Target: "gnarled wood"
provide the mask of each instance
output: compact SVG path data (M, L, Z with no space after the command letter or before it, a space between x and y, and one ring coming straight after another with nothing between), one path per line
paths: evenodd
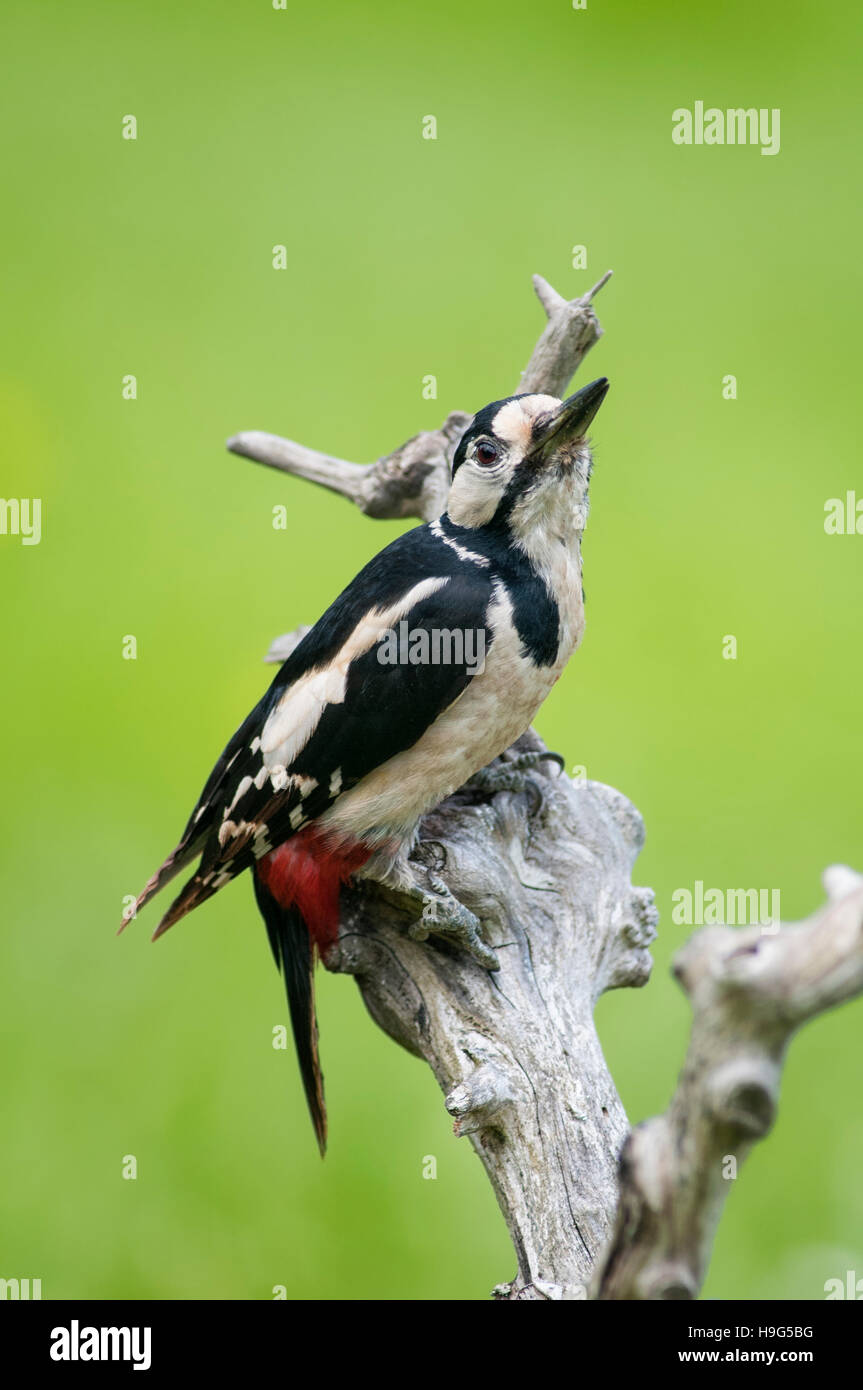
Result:
M615 1203L617 1157L628 1127L592 1021L595 1001L605 989L646 982L656 915L650 890L632 887L631 870L644 838L641 819L624 796L599 783L569 778L547 767L524 792L486 795L466 786L424 819L414 862L442 872L452 893L481 919L502 967L492 974L444 943L409 941L405 929L409 919L377 886L364 884L345 894L339 954L326 963L355 976L371 1015L397 1042L429 1063L442 1089L458 1135L468 1135L489 1174L519 1257L516 1278L496 1291L497 1298L585 1298L593 1264L608 1234ZM498 762L543 744L531 731Z
M547 762L524 791L491 793L466 786L424 819L414 857L416 870L441 873L452 893L480 917L502 967L494 974L432 936L425 943L409 938L404 904L387 889L365 881L345 891L339 944L326 965L354 976L373 1017L394 1040L428 1062L443 1089L456 1134L469 1136L488 1173L513 1239L519 1268L514 1278L494 1291L498 1299L694 1298L700 1288L728 1184L728 1159L738 1163L773 1121L786 1042L804 1020L863 990L863 878L841 867L826 872L829 905L808 922L767 935L760 929L713 928L697 933L677 958L676 970L694 1005L692 1040L678 1089L667 1113L630 1133L593 1024L593 1007L603 990L647 981L656 917L651 890L633 887L630 872L643 840L642 819L623 795L598 783L559 776ZM349 499L370 517L434 519L444 509L453 451L470 417L455 410L436 431L423 432L369 467L348 463L272 435L246 432L227 442L234 452L323 485ZM602 333L590 302L608 274L586 295L568 302L538 275L533 282L548 319L517 388L561 396L580 361ZM307 628L275 640L266 659L281 662ZM498 763L543 745L531 730Z
M771 1130L778 1104L781 1073L789 1040L804 1022L863 992L863 877L842 866L834 866L823 874L829 902L805 922L774 929L707 927L696 933L675 957L674 973L693 1002L692 1038L677 1088L667 1113L634 1128L621 1155L619 1204L614 1234L595 1273L594 1295L606 1299L683 1299L696 1297L705 1276L711 1246L725 1200L752 1145Z

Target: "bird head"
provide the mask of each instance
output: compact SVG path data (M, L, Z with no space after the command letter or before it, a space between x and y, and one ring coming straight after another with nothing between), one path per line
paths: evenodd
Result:
M563 401L544 394L516 395L490 404L477 413L462 437L454 454L452 483L447 506L448 517L457 525L473 528L492 526L508 533L512 542L527 545L538 532L565 538L584 529L592 458L586 432L608 390L608 379L599 378Z

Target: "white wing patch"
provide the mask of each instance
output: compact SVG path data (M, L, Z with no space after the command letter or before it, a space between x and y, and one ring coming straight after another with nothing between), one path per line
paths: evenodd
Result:
M523 645L513 620L513 602L503 581L497 579L485 622L494 632L484 670L425 730L416 743L379 765L339 797L317 821L321 829L345 837L379 843L393 839L397 842L412 833L423 814L441 801L524 732L558 676L563 664L539 668L523 651Z
M367 652L417 604L449 582L447 577L427 579L414 586L396 603L387 608L371 610L356 626L339 651L326 667L310 671L288 687L266 721L261 737L261 749L264 763L272 772L289 767L314 733L326 705L344 703L348 671L352 662Z
M224 813L224 818L228 817L240 798L249 790L253 783L251 776L244 776L238 784L234 795L230 805L226 809Z

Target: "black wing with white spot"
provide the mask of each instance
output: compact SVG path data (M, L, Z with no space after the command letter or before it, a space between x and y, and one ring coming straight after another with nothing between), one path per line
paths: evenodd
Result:
M212 772L176 849L145 887L135 907L135 912L200 853L200 866L160 922L157 936L253 863L323 813L345 791L390 758L415 744L432 722L463 693L476 671L476 652L490 648L494 632L485 626L493 589L492 569L484 556L467 563L430 526L421 526L401 537L372 560L315 625L281 667L268 691L234 735ZM411 653L443 656L447 659L410 661ZM441 634L457 634L460 640L439 638Z

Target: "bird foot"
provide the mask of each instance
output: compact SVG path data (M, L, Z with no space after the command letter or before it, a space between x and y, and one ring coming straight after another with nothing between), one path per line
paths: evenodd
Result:
M429 870L428 880L433 892L420 891L421 915L407 930L412 940L425 941L431 933L449 940L469 953L480 965L489 970L498 970L500 966L495 951L482 940L480 920L453 895L439 874Z
M485 969L496 970L500 968L495 951L483 941L481 920L454 896L443 879L440 871L445 861L445 850L436 841L424 841L419 848L418 861L424 864L426 888L418 879L406 860L399 859L379 883L398 904L416 918L407 929L410 939L425 942L431 934L439 936L464 950Z
M483 768L471 777L465 785L493 794L504 791L518 792L531 791L538 800L533 813L538 811L542 803L542 792L536 781L527 774L544 762L557 762L562 773L565 769L565 761L561 755L547 750L524 752L505 762L497 763Z

